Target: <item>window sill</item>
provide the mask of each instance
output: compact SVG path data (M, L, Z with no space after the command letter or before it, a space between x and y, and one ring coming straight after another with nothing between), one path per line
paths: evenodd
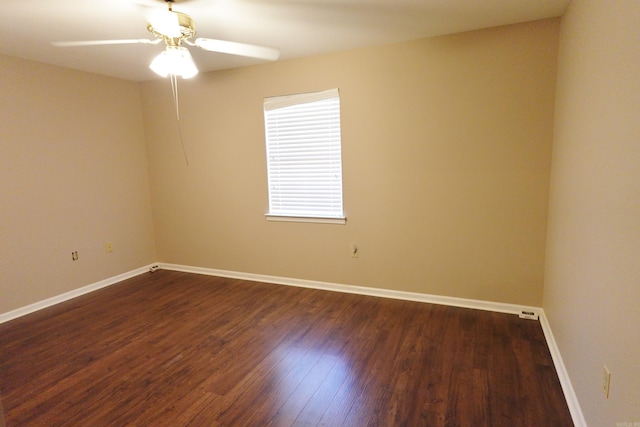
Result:
M313 223L336 224L346 224L346 218L313 217L295 216L274 215L270 214L266 214L265 216L268 221L283 222L296 222Z

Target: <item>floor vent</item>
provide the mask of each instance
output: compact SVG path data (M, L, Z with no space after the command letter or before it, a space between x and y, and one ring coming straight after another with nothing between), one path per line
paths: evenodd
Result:
M527 310L522 310L519 315L520 318L525 319L535 320L539 320L539 316L536 312Z

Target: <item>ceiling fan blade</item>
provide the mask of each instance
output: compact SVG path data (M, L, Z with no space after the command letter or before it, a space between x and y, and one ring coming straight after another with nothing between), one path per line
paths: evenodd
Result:
M235 42L212 39L204 38L199 38L195 40L194 45L208 51L243 56L272 61L278 60L280 54L279 50L274 48L253 45Z
M155 40L143 39L122 39L120 40L101 40L79 41L62 41L52 42L52 45L59 47L91 46L102 45L132 44L157 44L162 41L159 39Z

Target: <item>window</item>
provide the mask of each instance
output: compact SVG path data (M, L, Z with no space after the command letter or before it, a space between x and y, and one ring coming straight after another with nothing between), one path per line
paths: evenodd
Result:
M345 223L343 211L340 112L340 102L338 89L295 95L266 98L264 104L269 201L269 211L266 216L270 220Z

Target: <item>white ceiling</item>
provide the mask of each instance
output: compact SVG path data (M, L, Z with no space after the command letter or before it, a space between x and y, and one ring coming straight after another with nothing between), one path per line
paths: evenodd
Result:
M188 14L197 22L197 36L280 48L282 60L344 50L379 45L557 16L564 12L570 0L176 0L174 10ZM52 46L53 41L154 38L146 31L146 19L154 8L166 9L164 0L4 0L0 14L0 53L130 80L141 81L158 78L147 66L162 49L162 45L147 45L143 44L60 48ZM262 62L241 57L207 52L191 46L192 55L201 72L245 66Z

